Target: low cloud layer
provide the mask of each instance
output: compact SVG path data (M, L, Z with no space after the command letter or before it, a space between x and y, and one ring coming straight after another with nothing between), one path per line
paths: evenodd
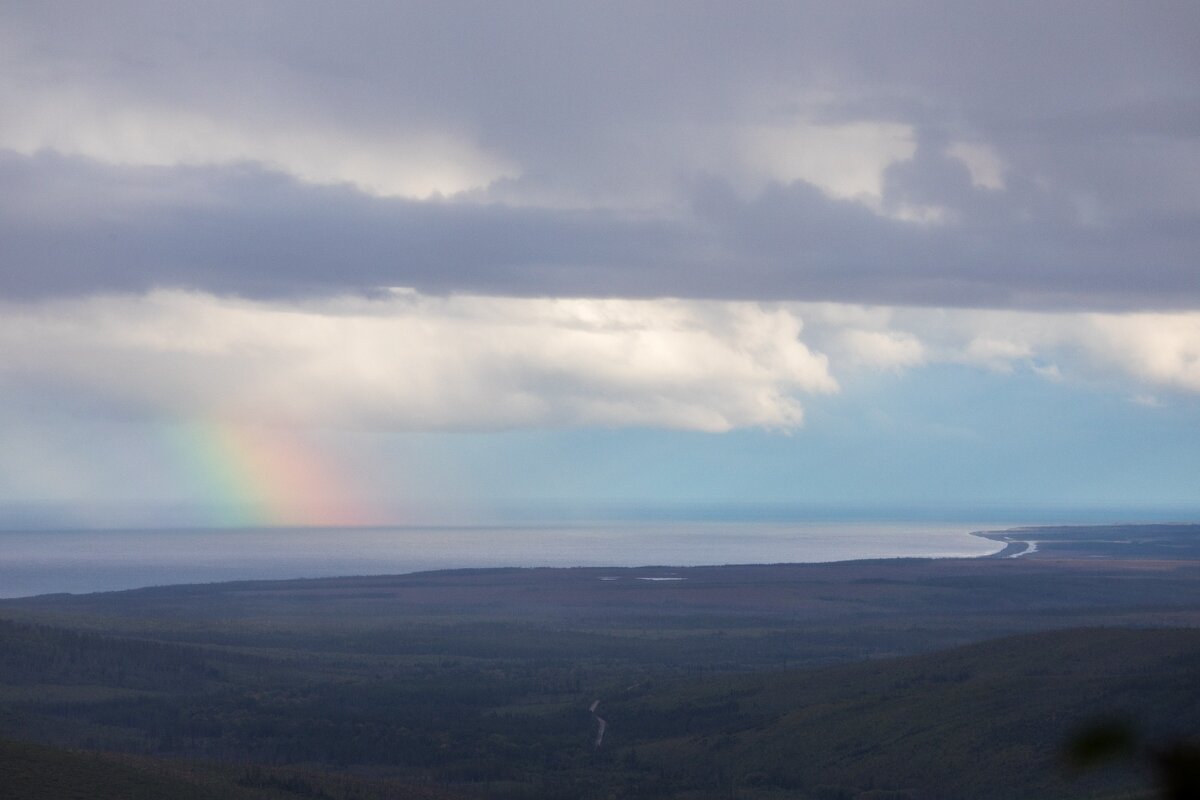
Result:
M746 426L788 430L802 425L804 397L838 392L839 377L863 370L897 372L938 364L957 364L999 372L1029 370L1049 380L1089 381L1131 397L1152 398L1159 392L1200 392L1200 315L948 311L824 304L772 304L675 300L521 299L485 296L432 297L402 290L371 300L348 298L301 303L250 301L194 292L158 292L6 305L0 314L0 391L36 388L80 398L92 397L130 413L153 418L210 418L272 424L402 430L478 430L561 426L657 427L718 432Z
M376 301L332 301L310 306L256 303L192 293L158 292L143 296L106 297L6 309L0 320L0 379L24 385L52 384L78 392L96 394L142 413L287 424L402 429L486 429L567 425L648 426L716 431L745 426L791 428L802 423L801 394L837 391L824 359L800 342L801 321L789 311L741 303L551 299L533 300L475 297L429 298L405 291Z

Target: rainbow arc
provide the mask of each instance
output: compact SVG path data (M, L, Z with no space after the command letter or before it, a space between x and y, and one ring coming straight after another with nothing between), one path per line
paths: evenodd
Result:
M371 524L371 516L355 497L341 471L333 468L328 460L297 436L281 430L219 422L190 422L171 427L172 448L183 458L190 480L212 509L214 525L225 527L290 526L348 526Z

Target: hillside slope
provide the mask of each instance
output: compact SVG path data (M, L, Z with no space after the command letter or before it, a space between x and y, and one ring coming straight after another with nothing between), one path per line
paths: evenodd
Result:
M677 785L690 779L703 796L726 796L735 786L743 797L772 788L848 797L867 790L887 790L911 798L1050 798L1108 796L1146 786L1146 776L1116 770L1072 779L1058 758L1064 742L1087 721L1116 715L1134 720L1152 739L1163 741L1196 735L1200 709L1200 631L1087 629L1011 637L926 655L819 670L733 677L643 694L611 703L606 710L613 746L626 737L639 760L661 769L665 782Z

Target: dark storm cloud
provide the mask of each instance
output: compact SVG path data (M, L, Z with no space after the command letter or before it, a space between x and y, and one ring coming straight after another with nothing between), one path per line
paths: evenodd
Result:
M310 4L11 4L0 14L6 154L0 165L0 293L33 296L169 285L269 296L370 290L381 285L410 285L428 291L829 299L892 303L1090 307L1197 306L1196 253L1200 252L1200 8L1192 3L968 3L902 4L427 4L365 11ZM24 118L72 120L72 105L136 110L240 125L243 134L319 131L348 147L417 135L460 137L514 168L512 177L450 200L379 198L345 187L315 186L255 164L139 166L129 160L31 155L45 130ZM732 150L743 130L791 124L799 118L814 124L887 123L911 128L917 153L886 168L875 205L839 198L799 179L748 181ZM1004 164L1002 188L982 188L946 148L961 142L985 144ZM938 222L903 221L922 210L944 215Z
M0 158L0 181L8 188L0 205L0 235L6 247L0 279L8 296L37 296L178 286L262 296L364 291L386 286L411 286L436 292L464 289L532 294L549 287L566 291L603 292L604 274L679 256L687 240L674 225L617 220L605 214L513 208L497 204L452 203L372 198L350 189L306 186L288 178L252 168L115 168L45 156L36 159ZM171 191L183 184L195 193L179 196Z
M993 193L973 188L958 162L929 167L932 184L921 183L923 155L889 175L888 192L921 200L962 199L963 218L954 225L919 225L883 217L857 203L832 200L808 184L774 185L746 201L721 180L698 181L689 188L692 210L681 219L632 219L611 213L512 207L496 204L370 198L348 188L314 187L252 168L115 168L55 157L0 159L0 180L8 188L0 205L0 237L5 243L0 279L7 297L26 297L177 286L268 297L368 291L381 286L411 286L426 292L813 299L877 302L1064 307L1188 306L1200 302L1193 267L1200 226L1156 217L1128 222L1120 228L1088 228L1057 217L1054 205L1029 188L1029 204L1047 203L1027 218L996 203Z

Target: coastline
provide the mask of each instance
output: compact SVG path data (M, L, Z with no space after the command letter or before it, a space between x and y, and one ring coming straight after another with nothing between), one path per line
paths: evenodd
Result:
M1200 561L1200 523L1120 523L1096 525L1054 525L995 530L975 531L971 535L1005 545L1000 551L980 558L1022 558L1087 560Z
M970 535L1002 543L1006 546L996 552L975 557L982 559L996 559L1015 558L1029 554L1037 550L1036 542L1017 538L1013 535L1013 531L1033 530L1034 529L1019 528L1012 531L995 532L991 531L983 531L971 532Z
M359 528L278 528L165 531L16 531L0 533L0 595L11 597L63 592L85 593L179 584L378 574L406 574L425 571L506 567L633 567L646 565L707 566L730 564L818 563L885 558L973 558L991 551L996 545L968 535L970 531L988 528L987 519L970 524L914 522L885 523L671 522L513 526Z
M165 538L149 532L6 533L8 546L23 539L27 552L11 546L0 561L0 596L6 599L65 593L77 595L155 587L254 581L280 581L497 569L643 568L649 565L687 567L923 561L1036 560L1140 560L1200 562L1200 524L1125 524L934 530L918 547L905 534L928 532L920 523L885 526L812 526L805 532L783 524L730 526L724 524L649 526L611 528L339 530L335 540L324 530L239 530L177 533ZM953 543L955 537L970 536L980 545L963 549ZM150 539L177 549L147 549ZM982 553L982 540L998 550Z

